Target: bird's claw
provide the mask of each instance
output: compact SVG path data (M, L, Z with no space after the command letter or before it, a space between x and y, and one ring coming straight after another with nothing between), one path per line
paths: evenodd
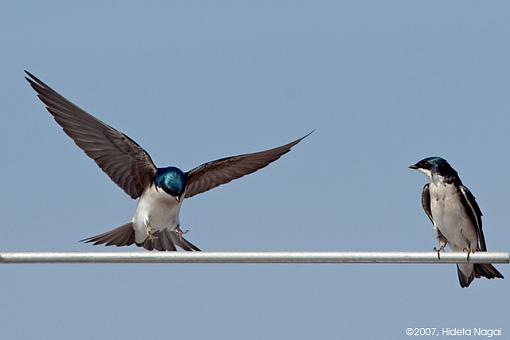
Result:
M472 253L474 254L477 250L478 249L468 248L463 248L463 251L466 252L467 252L467 261L471 260L470 259L470 254Z
M146 231L147 233L147 235L150 240L154 240L158 238L159 236L159 230L155 230L151 227L147 227Z
M189 232L189 229L187 229L184 231L181 229L179 225L174 229L174 230L178 237L182 239L183 235Z
M441 252L445 252L445 247L446 245L444 244L440 246L439 249L435 247L433 249L437 254L438 260L440 260L440 254Z
M159 236L159 230L154 229L150 223L149 222L148 218L147 217L144 221L146 228L146 233L148 237L150 240L154 240L158 238Z

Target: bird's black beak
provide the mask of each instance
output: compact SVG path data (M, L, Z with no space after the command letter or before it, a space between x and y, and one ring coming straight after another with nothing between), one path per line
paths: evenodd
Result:
M416 169L414 170L418 169L418 166L415 164L408 167L411 169Z
M181 196L175 196L176 201L179 202L180 202L181 198Z

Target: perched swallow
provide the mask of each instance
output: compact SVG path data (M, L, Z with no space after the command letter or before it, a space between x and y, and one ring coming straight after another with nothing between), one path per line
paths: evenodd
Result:
M430 182L423 187L422 196L422 204L425 212L433 224L439 244L438 255L448 245L454 251L465 251L469 254L478 251L487 251L485 240L482 228L482 213L472 193L462 183L457 173L444 158L437 157L428 157L409 167L426 175ZM490 279L504 277L492 264L474 264L466 263L457 265L458 276L461 287L468 287L474 278L485 277Z
M79 108L26 70L26 78L50 113L68 136L121 188L132 198L138 200L134 216L130 222L108 232L82 240L108 246L127 246L133 243L148 250L175 251L177 246L187 251L201 250L185 239L179 224L179 213L183 199L194 196L258 170L277 160L308 135L282 146L264 151L224 158L205 163L189 171L185 172L176 167L156 167L149 154L132 139Z

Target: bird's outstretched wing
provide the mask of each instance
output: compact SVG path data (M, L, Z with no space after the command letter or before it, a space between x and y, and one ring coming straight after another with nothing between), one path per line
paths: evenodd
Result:
M47 109L69 137L90 157L94 160L105 173L121 188L134 199L139 197L143 191L151 182L155 174L156 168L148 153L134 141L126 135L120 132L84 111L69 101L32 74L26 71L26 79L37 93L41 101L45 104Z
M203 164L187 172L188 176L185 197L188 198L239 178L243 176L254 172L266 166L279 158L286 153L290 151L290 149L312 133L313 131L294 141L279 147L259 152L229 157L220 159Z
M476 228L479 244L479 250L483 251L487 251L485 240L482 228L482 219L481 221L482 214L481 210L477 203L475 198L468 188L463 185L459 185L462 196L462 202L467 212Z

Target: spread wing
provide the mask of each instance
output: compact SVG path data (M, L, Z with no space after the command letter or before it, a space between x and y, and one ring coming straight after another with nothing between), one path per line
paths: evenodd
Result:
M145 188L151 183L155 174L156 168L148 153L129 137L104 123L73 104L29 72L25 71L27 75L26 79L37 93L41 101L45 104L47 109L69 137L90 157L94 160L105 173L121 188L134 199L140 196Z
M481 221L482 213L480 208L478 205L474 196L466 186L460 185L460 189L463 198L462 202L474 225L475 225L478 237L480 251L487 251L485 240L482 228L482 219Z
M432 216L432 214L430 206L430 198L429 187L429 183L428 183L424 185L422 192L422 205L425 212L429 218L432 223L434 224Z
M188 198L239 178L243 176L254 172L266 166L280 157L290 151L290 149L312 133L313 131L303 137L282 146L259 152L229 157L220 159L203 164L191 170L187 173L188 177L187 182L185 197Z

